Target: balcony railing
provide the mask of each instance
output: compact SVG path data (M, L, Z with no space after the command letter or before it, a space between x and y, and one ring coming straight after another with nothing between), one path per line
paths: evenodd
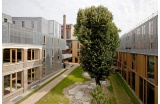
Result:
M72 54L62 54L62 59L71 58L72 56Z

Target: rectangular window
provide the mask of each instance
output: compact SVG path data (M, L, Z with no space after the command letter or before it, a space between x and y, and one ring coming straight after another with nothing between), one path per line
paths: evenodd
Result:
M54 46L54 38L52 38L52 46Z
M15 21L13 21L13 24L15 24Z
M22 62L22 49L4 49L3 52L3 63L9 63L7 62L13 63Z
M31 27L34 28L34 21L31 21Z
M69 32L67 29L67 39L70 39Z
M54 50L52 48L52 57L54 57Z
M149 24L149 34L153 34L153 21L150 21Z
M154 83L154 64L155 64L154 60L154 56L148 56L147 59L147 77L150 82Z
M39 54L39 50L37 49L28 49L27 54L28 52L28 58L26 59L30 60L34 60L39 59L38 54Z
M43 39L43 45L47 44L46 43L46 36L44 36Z
M34 67L36 68L28 69L28 84L31 84L35 81L39 79L38 76L39 78L38 67Z
M43 73L43 77L46 73L46 67L44 63L43 72L42 70Z
M154 94L155 96L154 91L154 86L148 82L147 83L147 104L154 104Z
M22 27L25 27L25 23L26 22L22 21Z
M4 18L4 22L7 22L7 20L8 19Z
M143 78L139 76L139 97L142 102L143 102Z
M132 88L135 92L135 74L136 73L132 72Z
M46 57L46 50L43 50L43 57Z
M28 58L26 59L31 60L31 49L28 49L27 52Z
M22 88L22 72L16 72L18 73L14 73L9 75L4 76L4 95L6 95L12 92L15 92L17 89Z
M3 63L10 63L10 49L3 49Z

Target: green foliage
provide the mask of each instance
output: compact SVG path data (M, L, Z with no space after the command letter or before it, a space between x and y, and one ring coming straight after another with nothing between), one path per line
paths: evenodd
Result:
M95 86L97 87L93 89L93 92L91 92L92 99L91 100L91 104L108 104L109 101L106 96L103 89L99 86Z
M75 27L74 34L77 37L81 44L81 48L80 53L81 53L80 58L80 64L90 75L96 79L96 83L100 81L98 80L105 80L108 75L109 75L111 70L112 70L111 66L113 65L115 61L115 57L119 43L119 39L118 32L120 32L120 31L115 25L112 21L113 20L113 16L111 12L105 7L101 5L97 7L93 6L89 8L83 9L79 9L79 10L77 14L77 22L74 27Z

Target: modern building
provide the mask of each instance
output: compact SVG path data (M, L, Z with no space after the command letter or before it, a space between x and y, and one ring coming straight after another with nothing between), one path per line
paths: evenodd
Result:
M3 94L2 99L4 104L19 95L25 92L29 89L33 87L36 87L37 84L43 81L59 71L63 66L62 62L65 57L62 54L62 50L66 50L66 41L65 39L61 39L61 25L57 22L53 20L47 20L41 17L12 17L3 13L2 16L2 63L2 76Z
M158 104L158 14L156 13L154 14L153 14L140 24L136 27L127 33L123 35L120 39L120 45L117 56L117 70L135 94L140 100L143 104Z
M61 37L62 39L66 39L66 48L67 46L66 50L63 51L63 54L65 54L65 58L67 58L63 61L65 62L69 62L78 63L80 62L79 54L80 56L80 43L76 38L74 35L74 26L71 24L66 24L66 17L64 14L63 19L63 26L61 28Z

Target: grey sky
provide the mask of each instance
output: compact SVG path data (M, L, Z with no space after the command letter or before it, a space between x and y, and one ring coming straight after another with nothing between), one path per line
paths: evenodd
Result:
M65 14L67 19L67 23L70 24L75 24L76 22L76 18L79 7L80 8L90 7L92 5L98 6L99 4L103 5L109 9L112 13L114 17L114 21L118 28L119 28L123 31L120 34L120 36L127 32L136 25L138 24L149 16L157 11L158 11L158 0L2 0L2 12L12 16L15 17L42 17L48 20L55 20L60 23L62 24L63 20L63 14Z

